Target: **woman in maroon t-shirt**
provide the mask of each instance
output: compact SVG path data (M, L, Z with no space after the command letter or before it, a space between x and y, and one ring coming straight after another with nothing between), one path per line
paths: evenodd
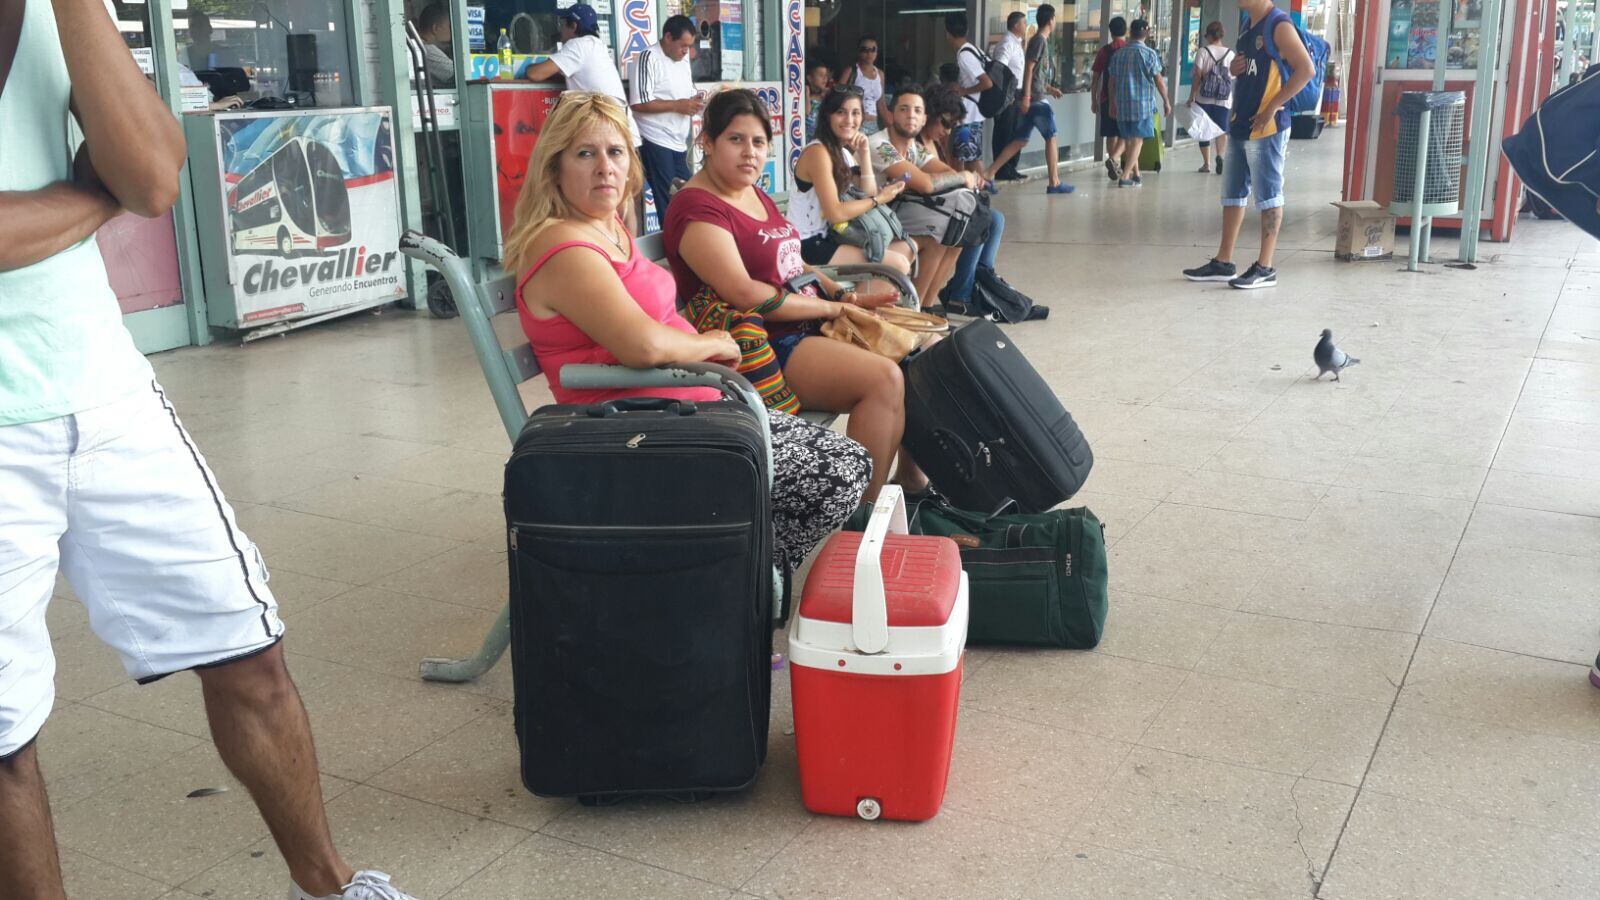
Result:
M702 168L672 199L664 226L664 241L680 299L692 297L707 285L728 305L747 310L763 307L770 340L788 385L805 409L849 414L846 434L864 446L872 457L873 473L865 498L872 500L887 479L905 429L904 384L898 365L866 350L819 336L820 323L839 316L843 304L780 290L785 281L805 271L798 232L756 184L770 152L771 128L767 108L752 91L739 89L720 92L706 107L700 138L706 158ZM894 479L910 492L925 490L929 481L908 457L903 455ZM870 296L845 292L841 300L867 306L894 303L893 295ZM837 285L824 278L824 286L837 296Z

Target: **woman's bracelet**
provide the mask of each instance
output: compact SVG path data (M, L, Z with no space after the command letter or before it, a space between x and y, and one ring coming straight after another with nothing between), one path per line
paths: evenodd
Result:
M785 289L781 286L776 288L773 296L755 308L752 312L759 314L764 315L776 310L783 305L786 300L788 295Z

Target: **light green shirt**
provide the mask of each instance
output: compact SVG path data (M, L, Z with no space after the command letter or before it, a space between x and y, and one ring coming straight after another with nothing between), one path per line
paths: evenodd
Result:
M45 420L103 406L150 385L153 376L147 361L136 349L125 327L97 245L92 237L50 258L21 269L0 272L0 426ZM70 82L50 0L26 0L17 53L0 100L0 192L28 192L71 178L73 149L69 125Z

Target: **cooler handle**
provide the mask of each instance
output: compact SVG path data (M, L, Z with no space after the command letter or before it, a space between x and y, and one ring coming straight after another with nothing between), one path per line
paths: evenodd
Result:
M887 602L881 559L886 537L889 533L908 534L908 523L903 491L899 486L890 484L881 489L859 544L854 573L852 609L852 640L858 652L872 654L883 652L888 646Z

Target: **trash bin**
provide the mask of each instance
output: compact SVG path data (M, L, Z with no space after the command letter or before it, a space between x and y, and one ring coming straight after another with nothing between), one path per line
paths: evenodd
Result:
M1425 215L1451 214L1459 211L1461 178L1463 161L1463 130L1465 95L1459 91L1406 92L1401 95L1397 108L1400 124L1396 147L1394 185L1392 204L1401 214L1408 214L1416 201L1415 192L1419 160L1426 160L1422 201ZM1426 148L1420 147L1422 118L1425 111L1431 112Z

